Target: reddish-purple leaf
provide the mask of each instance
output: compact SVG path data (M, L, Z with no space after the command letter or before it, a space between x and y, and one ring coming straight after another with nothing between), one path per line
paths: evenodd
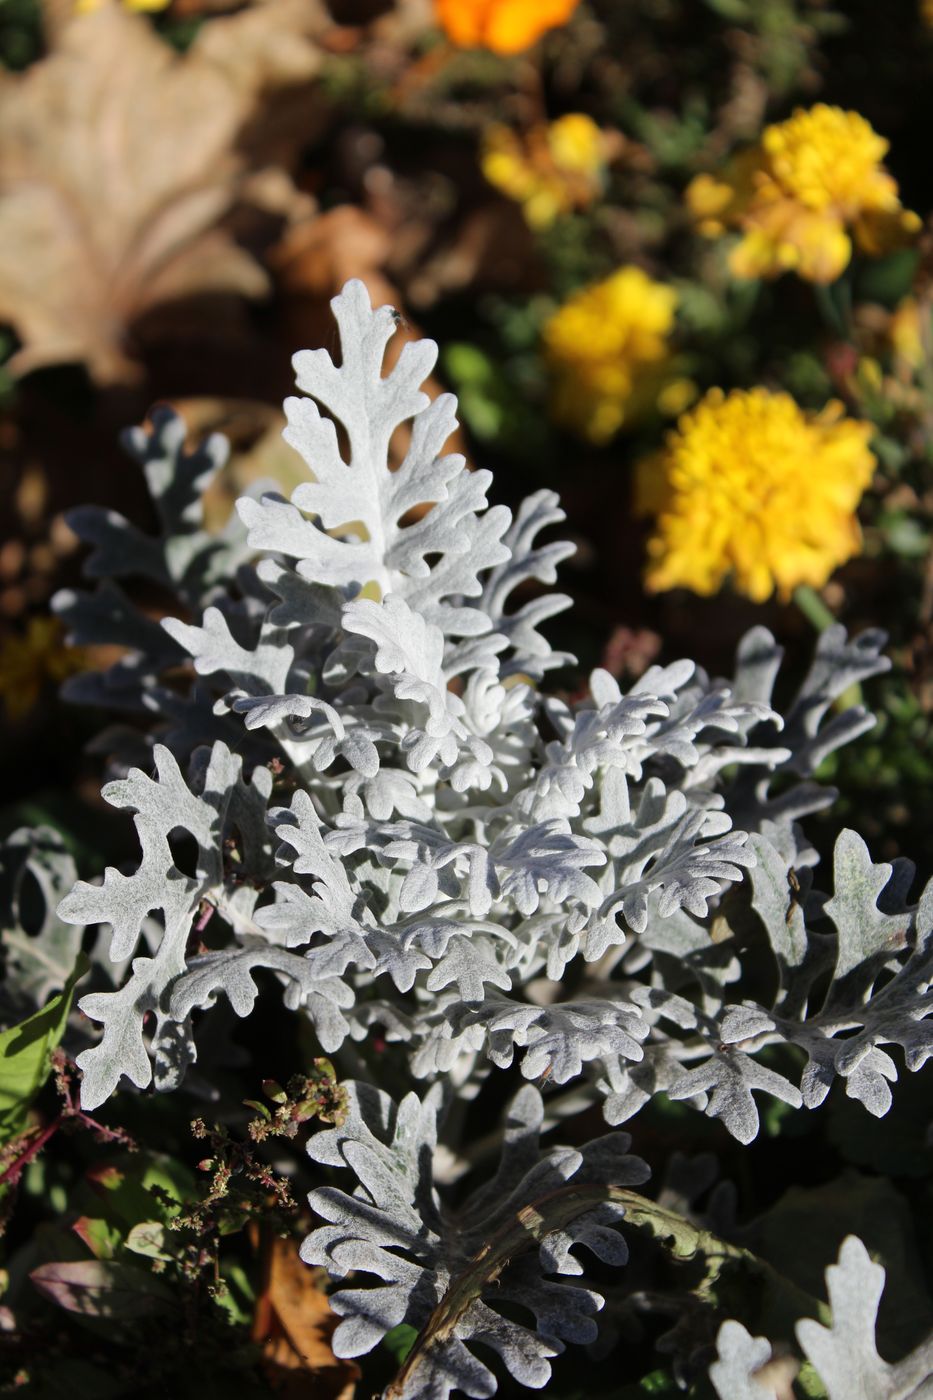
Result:
M47 1263L32 1271L30 1277L34 1285L46 1298L69 1311L91 1318L110 1318L118 1320L128 1320L154 1313L175 1310L177 1303L167 1283L144 1270L117 1261L93 1260Z

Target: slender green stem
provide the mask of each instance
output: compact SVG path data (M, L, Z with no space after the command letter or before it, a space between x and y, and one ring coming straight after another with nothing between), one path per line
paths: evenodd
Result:
M837 335L845 337L845 329L838 310L834 303L830 289L827 285L817 282L814 286L815 302L822 318L827 327Z
M831 331L847 342L852 342L852 297L851 284L848 277L844 277L831 284L813 283L816 304L824 322Z
M816 591L809 585L799 585L794 591L793 597L797 607L820 635L838 620ZM860 685L856 682L845 690L836 700L834 708L841 711L863 704L863 693Z
M818 633L824 632L837 621L835 616L812 586L805 584L800 584L794 591L793 598L796 605Z

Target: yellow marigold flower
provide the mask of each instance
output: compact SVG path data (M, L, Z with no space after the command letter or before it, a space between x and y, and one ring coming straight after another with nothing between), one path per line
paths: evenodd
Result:
M823 283L835 280L849 263L854 245L872 257L901 246L921 227L917 215L901 207L896 182L881 164L890 146L860 114L820 103L809 110L798 109L789 120L766 127L757 146L735 158L720 179L705 174L693 179L685 197L702 233L715 237L732 228L743 234L730 256L730 268L740 279L771 278L792 270L807 280Z
M10 719L20 720L35 706L45 685L50 682L58 683L84 666L80 651L63 645L61 624L53 617L35 617L29 622L25 635L10 634L0 644L0 697L4 700Z
M920 307L915 296L906 296L899 303L892 315L888 327L888 337L895 356L909 366L915 369L924 363L925 353L923 342ZM925 314L929 315L928 308Z
M488 181L521 205L528 224L537 229L548 227L561 215L590 204L603 188L607 160L612 152L613 141L586 114L570 113L549 124L532 127L523 137L504 125L494 124L484 134L480 166Z
M548 142L554 162L560 169L586 176L592 176L601 172L604 164L605 140L603 132L591 118L582 113L569 113L555 120L548 126Z
M638 267L625 267L573 296L547 321L543 333L545 358L552 375L551 411L554 420L597 444L607 442L622 425L656 397L669 357L668 338L673 327L677 298L674 290L651 279Z
M661 451L639 464L636 476L636 510L657 517L655 531L648 544L647 588L655 592L683 586L705 596L715 593L729 574L739 592L763 602L775 589L784 601L798 585L822 586L835 568L859 552L862 535L854 512L874 473L875 459L869 448L871 425L845 418L842 405L834 401L818 414L806 414L789 395L756 388L728 393L715 388L681 418Z
M435 12L438 21L452 43L465 47L482 47L504 55L515 54L528 48L548 30L566 23L577 7L579 0L435 0Z

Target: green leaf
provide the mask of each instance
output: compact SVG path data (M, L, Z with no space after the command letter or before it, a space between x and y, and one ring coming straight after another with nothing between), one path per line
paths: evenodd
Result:
M136 1153L89 1175L89 1183L98 1203L98 1208L116 1228L131 1228L142 1222L158 1221L164 1224L177 1215L185 1202L196 1199L198 1194L194 1176L185 1165L164 1154Z
M858 299L882 303L887 306L893 306L911 291L918 263L918 255L915 249L902 249L882 257L868 260L858 269Z
M6 1140L22 1127L28 1108L46 1081L50 1070L50 1055L60 1042L71 1006L75 984L88 969L88 959L82 953L62 992L50 1000L45 1007L26 1020L0 1034L0 1140Z
M444 361L446 371L456 383L462 412L472 432L482 440L492 439L500 432L506 412L502 389L502 375L490 358L479 347L466 343L454 343L447 348Z
M121 1244L121 1234L103 1219L81 1215L72 1225L73 1232L84 1242L96 1259L111 1260Z
M231 1323L241 1326L247 1326L252 1322L255 1297L245 1270L235 1263L226 1263L212 1298Z
M88 1260L49 1263L31 1271L29 1276L34 1286L49 1300L68 1311L86 1318L104 1318L127 1321L154 1314L177 1311L179 1304L170 1286L153 1274L126 1264L110 1261Z
M657 1370L641 1378L638 1387L638 1392L646 1396L663 1397L675 1397L683 1393L672 1376L667 1371Z
M827 1392L821 1379L810 1362L806 1360L795 1378L796 1386L807 1400L826 1400Z
M168 1263L174 1257L167 1247L167 1232L164 1225L157 1221L143 1221L133 1226L126 1237L126 1248L133 1253Z
M752 10L747 0L706 0L707 7L721 17L734 23L748 24L752 17Z
M253 1099L243 1099L243 1104L258 1113L265 1121L270 1122L272 1117L271 1113L267 1106L260 1101Z
M899 512L880 517L879 524L887 548L901 557L919 559L925 557L929 551L930 543L929 533L917 519L904 513Z
M401 1323L387 1331L383 1339L383 1343L391 1353L398 1364L404 1363L413 1347L418 1335L417 1329L409 1324Z

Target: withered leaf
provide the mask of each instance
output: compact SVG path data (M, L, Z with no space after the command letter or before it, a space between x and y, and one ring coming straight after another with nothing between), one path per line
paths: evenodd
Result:
M261 1344L264 1370L274 1392L293 1400L351 1400L360 1371L354 1362L336 1359L330 1345L330 1337L337 1322L321 1285L321 1271L310 1268L301 1261L293 1241L274 1237L268 1244L266 1285L258 1300L253 1328L253 1340Z
M209 22L184 56L168 48L145 19L113 3L54 29L50 54L21 74L0 76L0 319L13 324L23 345L9 366L16 373L60 362L82 361L100 383L130 378L133 373L133 327L145 313L197 296L260 297L268 288L267 274L251 252L234 241L231 224L249 211L301 200L281 164L313 131L310 111L319 56L313 35L328 22L317 0L271 0L239 15Z

